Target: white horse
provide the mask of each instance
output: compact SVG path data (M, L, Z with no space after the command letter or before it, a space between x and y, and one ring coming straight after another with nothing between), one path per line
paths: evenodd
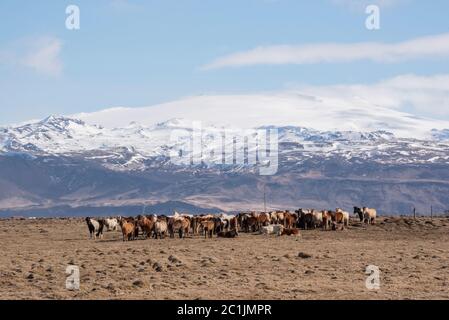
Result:
M108 218L104 219L104 224L106 228L107 231L117 231L119 227L119 224L118 219L114 218Z

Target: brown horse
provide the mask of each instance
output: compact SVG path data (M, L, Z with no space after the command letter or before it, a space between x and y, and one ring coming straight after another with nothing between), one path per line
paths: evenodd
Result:
M288 211L287 211L285 212L284 213L284 227L288 229L291 229L296 224L297 220L293 214Z
M329 210L324 210L322 211L323 221L323 228L324 230L328 230L329 226L330 228L331 226L335 216L335 213Z
M215 222L212 220L205 220L201 221L201 226L202 226L205 238L207 238L207 235L209 235L209 238L212 238L213 233L215 229Z
M142 231L145 238L151 237L151 233L153 232L154 225L157 220L157 218L154 214L154 216L145 216L139 215L137 219L137 223L140 228Z
M258 223L258 218L253 216L248 216L244 222L246 232L256 232L259 224Z
M262 213L257 217L258 223L258 229L260 230L262 226L266 226L266 225L270 224L271 218L270 220L270 215L267 213Z
M133 222L129 222L125 219L121 219L120 222L120 224L122 232L123 237L123 241L127 241L134 240L135 238L135 223Z
M175 217L177 218L170 217L168 221L168 228L170 235L171 238L174 238L174 232L178 232L180 238L186 237L185 236L185 234L188 234L190 229L190 221L191 220L186 217Z

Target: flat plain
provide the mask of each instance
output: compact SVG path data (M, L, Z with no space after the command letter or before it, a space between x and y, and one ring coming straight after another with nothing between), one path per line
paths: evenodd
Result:
M449 218L423 218L381 217L375 226L367 226L351 219L350 226L344 231L303 230L301 237L279 237L240 233L236 239L205 239L200 236L159 240L151 239L123 242L120 231L106 232L103 240L89 240L86 223L81 219L38 219L34 220L6 219L0 220L0 299L263 299L449 299ZM66 267L74 264L80 269L80 289L75 291L66 290ZM368 276L365 272L368 265L378 266L380 271L380 290L367 290L365 283Z

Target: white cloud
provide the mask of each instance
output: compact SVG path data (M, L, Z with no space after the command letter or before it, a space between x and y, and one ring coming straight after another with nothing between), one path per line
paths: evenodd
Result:
M437 57L449 57L449 33L417 38L402 42L392 43L365 42L344 44L334 43L322 43L303 45L285 45L258 47L252 50L236 53L221 57L202 67L203 70L215 69L229 67L238 67L269 64L269 65L335 63L346 63L355 61L366 60L375 62L388 63L401 62L415 59Z
M31 44L31 49L21 60L22 65L29 67L40 73L42 73L55 76L60 74L62 71L62 62L60 58L60 53L62 48L62 44L60 40L52 38L43 38L38 40Z
M346 85L318 86L300 86L298 89L306 94L317 96L332 98L336 98L347 101L358 101L360 102L408 112L419 115L438 118L442 116L449 117L449 75L418 76L411 74L409 75L402 75L373 84L366 85L362 84Z
M3 48L0 53L0 64L17 67L22 67L29 68L38 73L53 76L57 76L61 74L63 68L63 64L60 55L62 48L62 43L59 39L51 37L39 37L41 38L21 40L7 48Z
M363 131L386 130L395 133L399 137L429 138L431 129L449 129L449 74L429 76L403 75L370 84L358 84L319 86L302 85L279 91L232 94L209 94L187 97L173 101L141 108L113 108L91 113L71 115L92 124L100 124L108 128L124 127L133 122L149 126L164 122L170 119L182 119L183 126L190 121L199 121L206 125L214 125L218 127L241 128L254 128L266 125L286 126L291 125L309 127L321 130L350 130Z

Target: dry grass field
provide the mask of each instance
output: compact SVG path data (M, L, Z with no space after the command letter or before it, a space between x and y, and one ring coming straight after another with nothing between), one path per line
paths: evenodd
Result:
M89 240L87 227L83 219L0 220L0 299L449 299L449 220L445 218L421 218L417 220L401 218L380 218L376 226L365 226L353 220L348 230L341 231L303 231L301 238L268 236L241 233L237 239L205 239L198 237L184 239L142 240L122 242L120 232L107 232L103 240ZM80 267L80 291L70 291L65 288L66 268L70 263ZM381 269L379 290L371 291L365 287L365 269L367 265L376 265Z

